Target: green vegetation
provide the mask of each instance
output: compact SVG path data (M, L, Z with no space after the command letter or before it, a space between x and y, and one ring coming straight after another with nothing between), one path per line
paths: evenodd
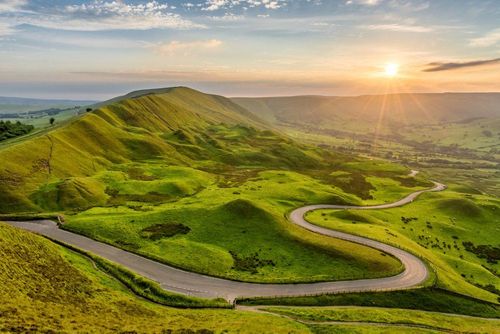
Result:
M93 254L63 243L60 243L65 247L84 255L92 260L97 267L115 278L122 283L137 295L159 304L181 308L231 308L232 306L223 299L206 299L191 297L184 295L169 292L163 289L156 283L148 279L142 277L121 266Z
M391 308L414 309L429 311L459 314L482 317L496 318L500 318L500 308L499 304L489 303L481 300L435 288L421 288L408 290L385 292L352 293L344 294L331 294L315 296L275 298L255 298L238 300L238 304L247 305L277 305L300 306L365 306Z
M500 325L500 320L483 319L421 311L401 309L388 309L369 307L333 307L311 308L300 308L268 307L263 310L289 317L302 321L311 322L327 322L331 321L346 322L366 322L371 323L400 325L399 330L403 330L404 325L409 326L404 329L404 333L411 326L418 326L428 330L435 330L439 332L443 330L449 331L469 333L492 333L497 330ZM395 332L399 328L394 328Z
M273 316L254 313L235 312L230 310L180 310L157 305L135 297L121 284L112 277L97 269L87 258L68 250L34 234L22 231L0 223L0 282L3 286L0 290L0 331L13 332L89 332L110 333L118 331L125 332L161 332L186 333L190 330L201 333L239 332L244 333L266 332L270 327L277 333L309 333L306 327L289 320L277 318Z
M365 187L370 189L370 201L389 201L421 188L426 183L407 186L407 168L333 153L298 143L269 129L249 113L225 98L207 95L185 88L167 89L155 94L139 93L103 106L33 139L28 139L5 147L0 153L6 164L0 166L0 212L62 212L66 218L65 228L163 262L189 270L238 280L268 282L296 282L379 277L396 274L403 269L398 261L366 247L342 241L333 242L329 239L288 224L284 216L293 208L308 203L361 203ZM360 185L360 189L341 188L345 183ZM344 176L332 175L334 171L344 172ZM351 174L356 183L345 181ZM387 184L391 184L390 191L385 191Z
M142 237L151 239L153 241L168 237L172 237L178 234L187 234L192 229L182 224L172 223L170 224L158 224L147 227L142 230Z
M436 286L492 301L498 301L498 295L490 294L500 289L500 280L498 276L500 265L496 263L498 248L498 240L496 230L499 223L500 202L495 198L483 195L465 194L449 190L444 192L424 194L416 201L404 207L387 210L339 211L328 211L322 210L310 213L307 217L312 223L351 233L366 236L402 247L422 256L432 265L437 275ZM490 286L487 293L477 287Z
M33 126L24 124L18 121L14 123L13 123L9 121L4 121L0 120L0 141L6 140L12 138L26 134L33 130L34 128Z
M239 280L269 282L296 282L383 276L398 273L402 267L394 258L382 255L369 248L340 240L332 244L331 239L309 232L289 223L283 215L291 209L306 201L307 197L323 201L344 197L341 192L300 174L290 172L266 171L258 174L236 186L228 187L228 180L223 181L223 186L212 184L192 195L161 204L135 202L125 206L94 208L66 217L64 228L166 263L189 270ZM157 239L145 238L145 230L157 230L159 226L176 226L183 224L182 230L190 232ZM315 190L303 193L307 188ZM297 190L290 192L290 186Z

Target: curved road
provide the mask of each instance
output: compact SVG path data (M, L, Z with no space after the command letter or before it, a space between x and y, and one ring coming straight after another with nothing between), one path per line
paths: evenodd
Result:
M373 240L317 226L307 222L303 217L307 212L318 209L385 209L404 205L413 201L416 197L425 192L440 191L446 188L443 184L435 183L435 188L415 192L400 200L393 203L371 206L324 205L310 205L299 208L291 212L290 217L291 222L316 233L365 245L393 255L403 263L405 270L396 276L372 279L311 283L289 284L266 284L239 282L217 278L178 269L68 231L59 229L55 222L48 220L44 220L28 222L6 222L11 225L34 232L93 253L123 266L134 272L157 282L166 290L205 298L221 297L231 301L240 297L295 296L313 294L391 290L408 288L416 286L426 280L428 273L426 265L417 257L401 249Z

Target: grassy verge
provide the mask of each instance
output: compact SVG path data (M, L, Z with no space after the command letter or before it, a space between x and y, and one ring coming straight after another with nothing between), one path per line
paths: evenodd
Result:
M208 299L192 297L180 294L169 292L163 289L155 282L138 275L119 265L73 246L54 240L53 241L63 246L86 256L92 260L97 266L100 269L117 279L136 294L144 298L159 304L175 307L184 308L233 308L225 299Z
M53 220L57 222L58 220L59 215L54 213L14 213L12 214L0 214L0 221L26 221L37 220L46 219Z
M247 305L277 305L300 306L347 306L345 305L414 309L429 311L459 314L484 317L500 318L500 306L496 304L491 303L436 288L424 288L420 289L386 292L351 293L347 294L328 294L316 296L300 297L268 298L260 298L242 299L237 301L238 304Z
M300 321L311 322L329 322L333 321L346 322L363 322L379 324L386 324L408 326L416 326L431 330L439 330L473 333L493 333L500 325L500 320L482 319L484 318L452 315L423 311L400 309L389 309L370 307L333 307L309 308L272 307L263 309L266 311L286 316Z

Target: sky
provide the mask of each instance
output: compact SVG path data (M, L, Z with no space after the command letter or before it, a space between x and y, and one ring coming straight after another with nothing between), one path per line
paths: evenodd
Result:
M475 92L500 91L500 0L181 0L156 1L110 0L80 1L76 0L0 0L0 96L87 99L103 100L138 89L186 85L206 92L232 96L313 95L356 95L392 92Z

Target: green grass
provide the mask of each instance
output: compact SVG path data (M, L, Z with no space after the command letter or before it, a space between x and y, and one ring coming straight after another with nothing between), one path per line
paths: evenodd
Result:
M437 286L450 290L496 302L498 297L477 287L491 285L496 289L500 289L500 280L498 276L500 265L479 257L475 253L465 250L464 243L471 242L476 246L480 245L498 247L497 228L499 221L500 203L496 198L475 194L466 194L450 191L422 195L420 199L404 207L382 210L365 210L335 211L321 210L310 213L307 217L311 222L323 226L376 239L403 247L425 258L437 273ZM409 222L404 218L414 218Z
M308 202L347 202L356 198L345 194L337 188L325 185L314 179L297 173L278 171L264 171L229 186L234 179L231 174L230 180L220 180L218 184L212 184L191 196L184 197L172 202L156 205L136 202L128 206L93 208L74 215L67 215L65 228L161 261L182 268L212 275L239 280L266 282L297 282L379 277L398 273L403 268L395 259L381 254L363 246L338 240L332 243L331 239L303 230L288 222L284 216L289 210ZM190 229L185 233L153 240L144 235L144 231L158 225L176 225L180 224ZM262 262L257 270L242 270L236 259L247 259L255 256Z
M274 333L310 333L307 327L292 321L269 315L228 310L183 310L158 305L136 297L117 280L97 269L91 261L77 253L68 250L34 234L16 229L4 224L0 224L0 300L0 331L13 332L78 332L93 333L136 332L159 333L170 329L175 333L185 333L189 330L210 333L226 332L231 333L266 333L271 327Z
M275 298L255 298L238 300L238 304L247 305L276 305L299 306L365 306L389 308L400 308L459 314L481 317L500 318L500 306L495 304L450 292L445 290L434 288L421 288L408 290L385 292L352 293L344 294L331 294L315 296Z
M329 307L313 308L315 307L303 308L267 307L263 310L282 315L303 321L326 322L330 321L349 322L366 322L383 324L406 325L412 326L413 325L426 327L430 330L434 329L438 331L443 330L471 333L493 333L500 327L500 320L492 320L475 317L476 318L430 312L402 309L389 309L370 307Z
M140 276L123 267L105 259L80 249L74 247L64 243L59 243L67 248L83 255L91 259L96 266L103 271L112 276L122 283L137 295L154 302L163 305L181 308L233 308L225 299L205 299L192 297L167 291L163 289L155 282Z

